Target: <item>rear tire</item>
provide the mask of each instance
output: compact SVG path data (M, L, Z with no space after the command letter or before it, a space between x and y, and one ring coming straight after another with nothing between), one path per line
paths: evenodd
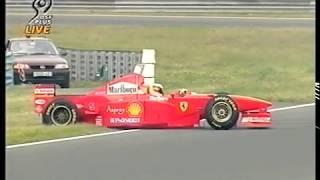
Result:
M225 95L219 95L212 99L210 100L207 105L205 112L205 118L210 126L215 129L218 130L227 130L232 128L237 122L239 116L239 112L236 103L229 96Z
M76 107L70 103L62 100L58 100L51 103L50 104L46 109L42 115L42 123L48 125L63 126L67 126L67 125L76 123L78 120L79 119L78 114L76 110Z
M52 123L47 117L46 119L43 112L40 117L40 119L42 122L42 124L47 125L52 125Z

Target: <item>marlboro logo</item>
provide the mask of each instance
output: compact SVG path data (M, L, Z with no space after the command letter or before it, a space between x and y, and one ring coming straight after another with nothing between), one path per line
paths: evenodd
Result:
M136 84L126 83L128 82L118 82L120 83L113 84L108 86L107 89L107 93L110 94L136 94L138 92L138 88Z

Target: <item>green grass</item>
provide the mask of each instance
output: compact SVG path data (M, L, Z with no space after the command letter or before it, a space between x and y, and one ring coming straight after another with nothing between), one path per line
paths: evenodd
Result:
M56 138L68 137L71 136L89 134L99 132L103 132L108 131L108 129L97 127L93 125L83 124L78 124L66 127L45 126L41 124L39 117L32 111L34 110L32 102L32 90L31 86L21 86L19 87L9 88L6 92L6 144L9 145L14 144L31 142Z
M314 29L308 28L249 28L179 27L134 27L122 26L64 27L54 26L52 33L49 37L55 41L58 46L85 49L119 49L140 50L144 48L151 48L156 50L156 81L162 83L167 91L179 88L187 88L194 91L206 93L210 92L225 91L235 94L246 95L261 98L272 101L277 101L303 103L313 101L313 93L315 65L314 44L315 34ZM103 129L85 125L77 125L64 128L46 127L42 126L37 118L32 113L30 89L19 88L7 91L7 144L12 144L37 140L97 132L103 131ZM22 35L23 26L9 28L8 34L12 37ZM86 87L98 85L98 82L83 82L74 84L73 87Z

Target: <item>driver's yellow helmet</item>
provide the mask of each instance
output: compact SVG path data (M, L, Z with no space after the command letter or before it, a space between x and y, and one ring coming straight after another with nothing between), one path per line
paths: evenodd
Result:
M163 89L163 86L161 84L155 83L151 85L153 86L151 87L159 89Z
M155 83L151 85L153 86L152 87L153 91L158 93L163 94L163 86L161 84Z

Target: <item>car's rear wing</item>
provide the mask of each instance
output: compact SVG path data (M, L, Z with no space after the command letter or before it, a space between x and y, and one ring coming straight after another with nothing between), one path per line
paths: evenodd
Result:
M33 93L35 97L52 97L56 95L56 85L52 84L39 84L34 87L34 93Z
M56 92L56 86L53 84L41 84L34 86L34 90L33 94L34 96L33 101L35 109L35 112L39 114L43 112L45 106L54 96L55 98Z

